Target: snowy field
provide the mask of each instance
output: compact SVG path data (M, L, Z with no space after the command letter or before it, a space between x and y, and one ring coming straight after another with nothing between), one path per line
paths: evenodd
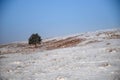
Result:
M78 35L77 36L77 38L82 38L86 39L85 41L81 42L75 46L63 48L59 48L50 50L41 50L41 49L35 52L25 53L21 52L15 53L5 53L3 54L4 51L8 49L8 47L2 46L4 47L0 47L0 80L120 80L120 29L110 29L112 30L107 30L92 32L79 34L68 36L63 37L53 38L54 39L60 40L69 37ZM51 39L47 39L49 40L44 40L46 41L53 40Z

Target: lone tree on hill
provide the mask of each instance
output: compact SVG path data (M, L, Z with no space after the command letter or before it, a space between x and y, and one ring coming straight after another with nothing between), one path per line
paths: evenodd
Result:
M28 42L31 46L32 44L36 46L34 47L37 47L37 44L41 44L42 38L41 40L41 36L40 36L36 33L37 34L33 34L30 36L28 41L30 42Z

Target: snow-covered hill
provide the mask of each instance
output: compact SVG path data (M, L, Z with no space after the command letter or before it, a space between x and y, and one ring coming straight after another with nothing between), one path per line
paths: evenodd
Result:
M111 29L109 30L105 30L93 32L82 33L63 37L59 37L43 40L42 44L37 48L32 47L28 45L26 44L28 43L14 43L3 45L0 46L0 80L120 80L120 29Z

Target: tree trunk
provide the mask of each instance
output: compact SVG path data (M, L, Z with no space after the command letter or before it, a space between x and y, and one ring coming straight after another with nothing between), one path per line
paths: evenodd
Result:
M35 44L35 48L37 48L37 44Z

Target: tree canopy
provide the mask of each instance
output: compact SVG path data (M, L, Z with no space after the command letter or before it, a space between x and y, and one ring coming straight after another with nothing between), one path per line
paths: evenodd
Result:
M31 44L35 45L40 44L42 40L41 37L42 36L40 36L36 33L37 34L33 34L30 36L28 41L30 42L28 42L31 46Z

